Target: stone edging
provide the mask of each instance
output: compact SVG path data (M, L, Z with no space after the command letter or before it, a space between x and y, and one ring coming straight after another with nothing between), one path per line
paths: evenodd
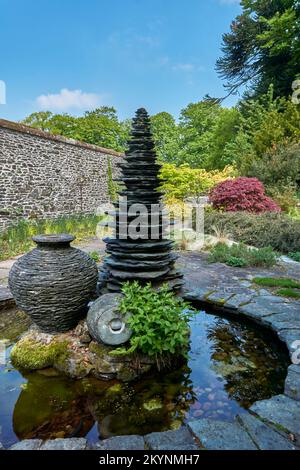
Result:
M200 306L216 309L223 313L241 317L245 317L258 324L272 330L287 347L291 358L295 352L294 342L300 340L300 302L295 302L273 295L268 291L262 289L254 295L250 288L251 283L245 282L242 288L236 291L202 288L183 294L184 299L195 303ZM252 419L260 419L259 434L269 433L270 429L292 440L292 444L300 447L300 364L293 364L289 366L285 386L284 394L275 396L268 399L255 402L250 408L250 415L237 415L237 421L253 433L256 439L258 432L254 429L258 426ZM201 435L205 430L205 424L201 424L204 420L200 420L191 425L192 429ZM263 433L262 426L268 427Z
M123 436L113 437L99 442L93 446L89 445L85 438L57 439L44 442L38 439L21 441L10 448L12 450L165 450L199 450L203 449L216 450L300 450L300 365L292 364L288 369L284 394L271 397L270 399L255 402L248 412L238 414L234 422L217 421L210 419L190 420L180 430L153 433L143 436ZM291 302L276 296L271 295L268 291L262 290L256 295L246 284L237 291L233 292L215 289L203 288L184 293L183 297L187 300L195 302L204 307L215 308L225 313L247 318L276 332L279 338L286 344L291 357L294 351L292 344L295 340L300 339L300 315L299 302Z
M30 135L54 141L79 147L101 153L122 157L124 156L123 153L91 144L62 136L53 134L22 124L2 119L0 119L0 128L8 129L12 131Z

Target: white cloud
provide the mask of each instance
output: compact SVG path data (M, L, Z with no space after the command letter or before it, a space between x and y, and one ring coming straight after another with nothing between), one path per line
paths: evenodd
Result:
M191 72L195 70L195 65L190 63L180 63L172 66L172 69L176 71Z
M240 0L219 0L221 4L230 5L240 4Z
M70 90L66 88L62 88L59 93L55 94L40 95L36 98L36 102L39 108L45 110L50 110L65 111L69 109L77 109L86 110L94 108L100 105L102 100L102 96L92 93L86 93L81 90Z

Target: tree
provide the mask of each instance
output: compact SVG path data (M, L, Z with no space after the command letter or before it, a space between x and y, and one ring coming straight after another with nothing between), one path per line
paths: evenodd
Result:
M215 124L221 112L221 106L216 100L209 98L199 102L189 104L186 108L181 111L179 127L180 135L180 144L176 164L188 163L192 168L205 168L209 166L209 162L213 147L214 132Z
M151 117L151 127L154 140L158 157L160 161L173 163L177 161L180 137L179 130L175 120L172 115L166 112L161 112Z
M299 74L300 52L300 0L241 0L243 12L232 22L230 33L223 34L223 55L217 62L217 70L222 78L226 79L229 93L233 93L243 85L247 85L251 96L259 96L267 92L271 83L274 87L274 96L287 96L291 95L292 84Z
M113 107L107 107L103 106L92 111L85 112L83 116L79 117L72 116L68 114L54 114L48 111L33 113L21 122L32 127L41 129L48 132L79 140L107 148L111 148L118 151L124 151L126 147L126 143L129 136L130 126L130 121L119 122L116 111Z

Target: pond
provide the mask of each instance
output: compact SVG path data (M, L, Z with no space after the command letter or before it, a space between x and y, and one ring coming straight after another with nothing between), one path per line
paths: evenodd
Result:
M197 419L208 418L232 421L237 413L245 412L254 401L271 397L272 395L282 393L289 363L287 352L284 346L271 335L249 324L240 323L235 319L224 318L210 313L199 312L191 322L191 347L187 363L176 371L156 373L132 383L123 383L86 378L79 381L74 381L58 375L53 369L46 369L39 372L23 373L14 369L10 363L0 366L0 440L6 448L21 439L29 438L86 437L91 442L116 435L135 434L145 434L150 432L176 429L188 419ZM7 351L8 355L16 333L5 332L0 323L0 338L10 338L10 345Z

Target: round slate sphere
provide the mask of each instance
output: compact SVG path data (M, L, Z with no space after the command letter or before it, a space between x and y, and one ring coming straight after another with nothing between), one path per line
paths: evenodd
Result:
M69 245L76 237L66 234L57 235L40 235L32 237L37 247L17 260L9 273L9 286L18 307L27 313L41 330L47 332L62 332L67 331L75 327L80 319L86 314L88 303L95 294L98 276L97 264L84 252Z
M132 333L127 324L128 318L130 317L130 313L123 315L118 311L119 305L122 298L122 294L104 294L95 301L90 308L87 317L87 324L90 334L97 342L112 346L117 346L127 342L130 338Z

